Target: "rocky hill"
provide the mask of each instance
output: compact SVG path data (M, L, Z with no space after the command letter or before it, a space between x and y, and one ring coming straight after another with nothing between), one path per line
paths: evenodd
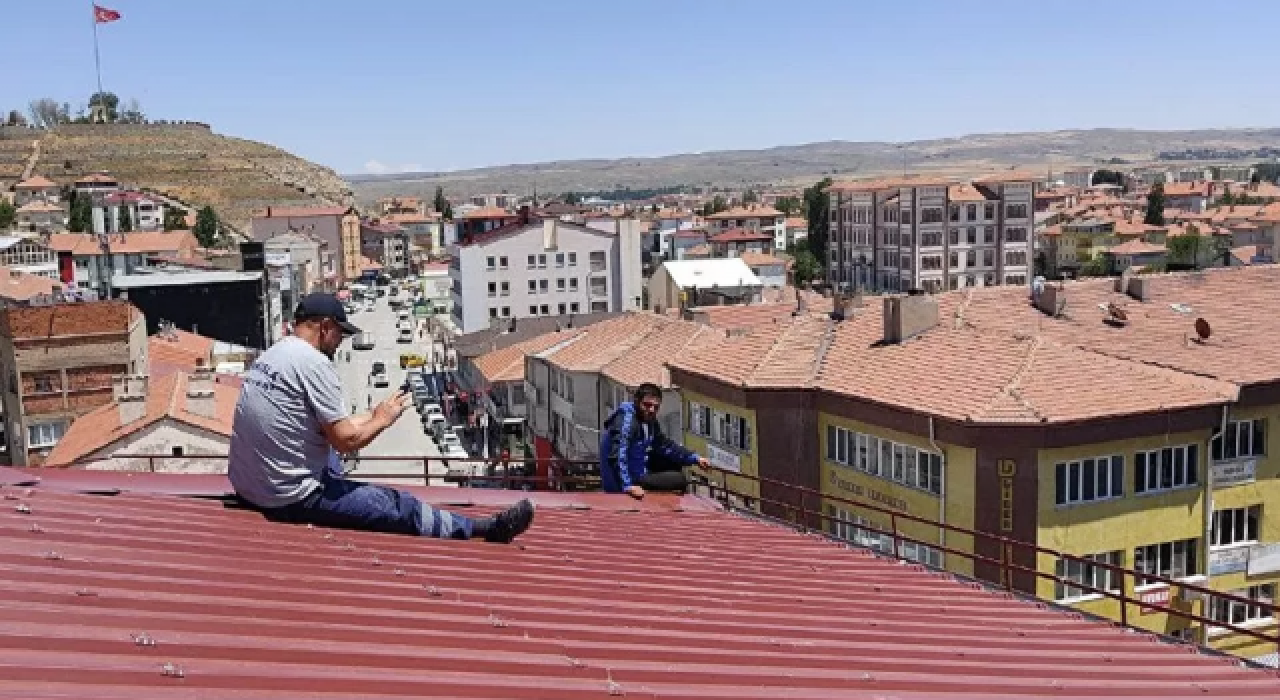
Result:
M104 170L124 183L155 191L194 207L212 204L222 220L241 232L246 231L253 211L268 206L301 206L345 204L351 201L350 187L331 169L308 162L270 145L216 134L206 125L194 123L158 123L141 125L63 125L49 131L7 127L0 129L0 183L7 184L21 174L23 164L31 155L33 142L39 142L34 171L62 183L91 171Z
M1015 166L1043 169L1106 163L1115 159L1128 164L1156 160L1162 153L1254 151L1280 146L1280 128L1177 131L1152 131L1112 129L987 134L902 143L836 141L749 151L724 151L651 158L562 161L493 167L445 173L422 173L347 177L361 202L392 194L430 196L439 184L451 195L497 192L528 193L536 186L539 192L590 191L629 187L637 189L677 185L738 186L767 183L807 183L828 175L838 178L861 178L907 171L966 177Z

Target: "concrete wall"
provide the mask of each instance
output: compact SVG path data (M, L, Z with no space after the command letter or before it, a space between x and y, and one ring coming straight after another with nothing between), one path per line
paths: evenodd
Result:
M86 458L107 460L90 465L90 469L129 471L147 471L154 467L155 472L174 473L213 473L224 474L228 471L226 459L196 459L194 455L214 455L225 456L229 448L229 438L221 435L176 421L165 419L109 445ZM124 454L144 454L171 455L175 447L181 447L184 456L153 460L137 459L106 458Z

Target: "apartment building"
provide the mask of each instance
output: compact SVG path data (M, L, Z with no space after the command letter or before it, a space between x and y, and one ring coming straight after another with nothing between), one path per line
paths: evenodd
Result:
M409 237L403 228L392 222L374 219L362 221L360 227L362 256L380 265L385 273L398 280L409 274Z
M951 184L944 180L928 178L906 178L831 185L830 189L828 282L839 288L895 291L921 289L932 292L966 287L1028 284L1034 256L1033 218L1034 214L1033 177L1014 173L990 177L970 184Z
M59 262L57 253L49 245L48 239L42 236L28 235L24 236L0 236L0 265L27 274L59 280Z
M293 231L315 236L327 244L329 251L335 254L339 273L336 284L357 279L361 276L361 240L359 215L353 207L269 207L252 218L250 230L252 239L261 242L273 236Z
M941 545L999 560L1002 555L996 542L899 519L899 532L914 539L900 555L1113 619L1122 617L1119 603L1070 585L1081 583L1205 615L1215 620L1275 631L1277 620L1249 605L1212 603L1140 574L1153 574L1257 599L1273 601L1280 581L1280 516L1270 510L1280 496L1280 459L1272 448L1280 437L1280 376L1276 327L1256 321L1273 314L1280 294L1280 268L1265 266L1051 284L1028 303L1028 290L1009 286L950 293L886 297L881 304L845 308L843 320L805 315L753 329L670 363L673 382L683 389L686 443L732 471L820 491L829 497L877 505L986 534L1003 536L1138 571L1136 578L1017 547L1004 554L1014 563L1068 579L1064 584L1015 572L1006 579L996 567L941 551ZM1129 624L1172 636L1203 640L1216 649L1252 659L1275 650L1217 625L1202 626L1160 610L1132 604L1126 611ZM892 552L892 539L867 528L889 529L889 515L829 499L813 526L881 552ZM743 505L789 519L787 509L761 503L799 504L798 494L784 487L728 476ZM1213 329L1197 334L1198 317Z
M14 197L13 204L19 208L34 201L39 201L58 205L61 201L61 189L57 183L41 175L36 175L13 184Z
M105 294L111 281L115 276L132 274L148 266L151 258L183 259L191 257L199 244L190 231L137 232L99 236L85 233L58 233L48 237L48 247L58 255L61 280L64 284L101 295Z
M147 332L143 314L123 300L0 309L0 376L4 377L3 400L6 442L10 461L14 466L40 465L76 418L113 400L112 376L146 371Z
M518 222L472 236L454 249L450 266L454 323L462 334L480 330L501 319L522 318L632 310L642 305L641 247L638 223L633 220L620 221L615 233L553 219Z
M786 215L774 208L758 204L749 204L733 207L727 210L705 217L707 231L711 235L737 229L741 229L768 235L772 240L772 247L786 246Z

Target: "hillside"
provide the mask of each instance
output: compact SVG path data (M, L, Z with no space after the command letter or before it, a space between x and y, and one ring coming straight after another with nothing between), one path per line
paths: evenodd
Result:
M1280 128L1177 131L1150 131L1115 129L986 134L904 143L835 141L748 151L724 151L661 157L561 161L492 167L444 173L418 173L372 176L348 175L359 200L364 203L389 194L430 196L440 184L451 196L504 191L528 194L535 185L540 192L591 191L625 187L644 188L683 184L688 185L738 186L761 183L807 183L828 174L840 178L860 178L899 172L906 170L964 177L1014 166L1048 169L1099 163L1115 158L1132 163L1155 160L1160 152L1207 148L1248 150L1280 146Z
M106 171L124 183L150 189L192 206L212 205L221 219L243 233L254 210L267 206L335 205L350 202L350 187L330 169L312 163L265 144L216 134L206 125L191 123L134 125L62 125L48 132L7 127L0 130L0 178L6 185L21 174L22 164L31 154L32 141L39 140L39 156L33 171L62 183L95 169Z

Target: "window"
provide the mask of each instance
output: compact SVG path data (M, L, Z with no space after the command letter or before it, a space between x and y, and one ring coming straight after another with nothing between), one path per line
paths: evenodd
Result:
M1194 444L1136 453L1134 467L1134 490L1137 494L1192 486L1198 484L1198 446Z
M1058 559L1055 565L1055 573L1058 577L1106 591L1120 592L1120 576L1109 569L1097 566L1088 562L1069 559ZM1095 591L1080 588L1059 582L1055 582L1055 599L1059 601L1096 594ZM1122 551L1113 551L1104 553L1085 555L1083 558L1093 562L1115 566L1122 566Z
M995 251L991 250L983 250L983 265L989 267L994 266L995 262Z
M937 207L926 207L921 210L920 224L939 223L943 222L943 213L941 208Z
M1212 516L1211 547L1223 547L1246 543L1254 543L1258 541L1261 505L1219 510L1215 510Z
M959 264L958 252L953 251L949 253L948 259L949 267L951 269L957 268Z
M184 448L181 446L173 446L171 449L171 455L174 457L182 457L184 453Z
M959 245L959 229L952 228L949 232L949 241L950 245Z
M1005 217L1009 219L1022 219L1027 217L1027 206L1024 204L1008 204L1006 207Z
M1213 461L1223 461L1252 456L1263 456L1265 452L1265 419L1254 419L1239 421L1228 421L1224 432L1214 437L1211 444Z
M1123 496L1123 482L1124 460L1123 456L1102 456L1055 464L1055 504L1063 505L1104 500Z
M539 282L539 293L546 294L549 290L549 279L540 279Z
M499 269L508 269L509 265L507 256L501 256L499 259Z
M527 256L527 269L532 269L536 268L537 262L537 256L532 254Z
M489 307L489 318L492 319L498 318L499 314L498 313L498 309L495 307Z
M960 209L958 205L952 205L950 209L950 215L949 220L954 222L960 220Z
M909 487L937 494L941 493L943 464L941 455L836 426L828 425L826 432L826 455L828 460L875 476L879 476Z
M545 269L547 265L547 256L544 254L539 254L537 257L537 265L539 269Z
M567 308L565 303L558 303L557 313L560 315L565 315Z
M570 302L570 313L579 313L580 308L580 304L577 302Z
M595 271L600 271L605 269L606 263L605 253L602 251L595 251L589 253L590 270Z
M607 278L603 277L593 277L589 279L590 285L590 292L592 296L605 296L607 293Z
M984 243L993 243L995 238L995 226L985 226L984 229L984 234L983 239Z
M545 304L540 306L540 314L545 316L550 314L549 305Z
M538 307L535 305L529 305L529 315L536 316L538 312Z
M509 282L505 281L500 283L500 296L509 296L510 292L510 287Z
M497 295L497 283L493 282L489 282L487 285L488 291L488 296L493 297Z
M1197 562L1198 538L1188 539L1139 547L1134 550L1134 570L1141 573L1157 575L1167 578L1180 578L1194 575L1199 573ZM1162 583L1162 582L1139 577L1135 584L1139 586Z
M967 204L966 207L966 217L968 221L972 221L976 220L977 216L977 204Z
M1026 275L1007 275L1005 278L1005 285L1026 285Z
M569 279L569 287L570 291L578 291L579 287L579 283L578 278L574 277Z
M972 250L967 250L965 256L966 260L965 264L966 268L976 267L976 251Z
M941 269L942 263L942 258L938 255L927 255L920 258L920 266L921 270L937 270Z
M594 313L602 313L608 311L608 302L604 301L593 301L590 306L591 312Z
M888 527L871 523L868 519L829 505L827 508L829 531L836 538L889 555L894 553L893 536L887 533ZM903 559L918 562L936 568L943 568L942 550L926 545L904 540L899 540L899 553Z
M528 291L529 294L537 294L537 281L533 279L530 279L527 281Z
M968 227L966 230L966 242L969 244L975 244L977 241L976 227Z
M942 232L922 232L920 235L920 243L921 247L938 247L943 245Z
M577 252L569 252L568 255L568 265L572 267L577 265Z
M1006 242L1027 242L1027 229L1023 227L1011 227L1005 229L1004 237Z
M1256 620L1273 620L1273 614L1259 606L1214 597L1210 600L1208 617L1220 622L1237 625ZM1262 603L1271 604L1275 602L1276 584L1272 583L1253 585L1249 589L1229 591L1234 595L1248 598Z
M752 448L750 423L744 418L734 414L713 409L697 402L689 401L689 431L715 442L745 453L750 453Z
M994 204L985 204L984 209L984 218L988 220L995 218L995 208Z
M1025 251L1010 251L1005 253L1005 265L1010 266L1022 266L1026 265L1027 255Z
M488 256L486 259L486 266L487 270L492 270L496 269L496 258L493 256Z
M565 266L565 253L557 253L555 256L555 264L557 268L561 268Z
M501 310L501 316L508 319L511 315L511 310L509 306L504 306Z
M566 278L557 278L556 285L557 291L563 292L566 288Z
M28 447L35 449L45 447L50 447L56 444L66 431L67 424L62 422L44 423L32 424L28 426Z

